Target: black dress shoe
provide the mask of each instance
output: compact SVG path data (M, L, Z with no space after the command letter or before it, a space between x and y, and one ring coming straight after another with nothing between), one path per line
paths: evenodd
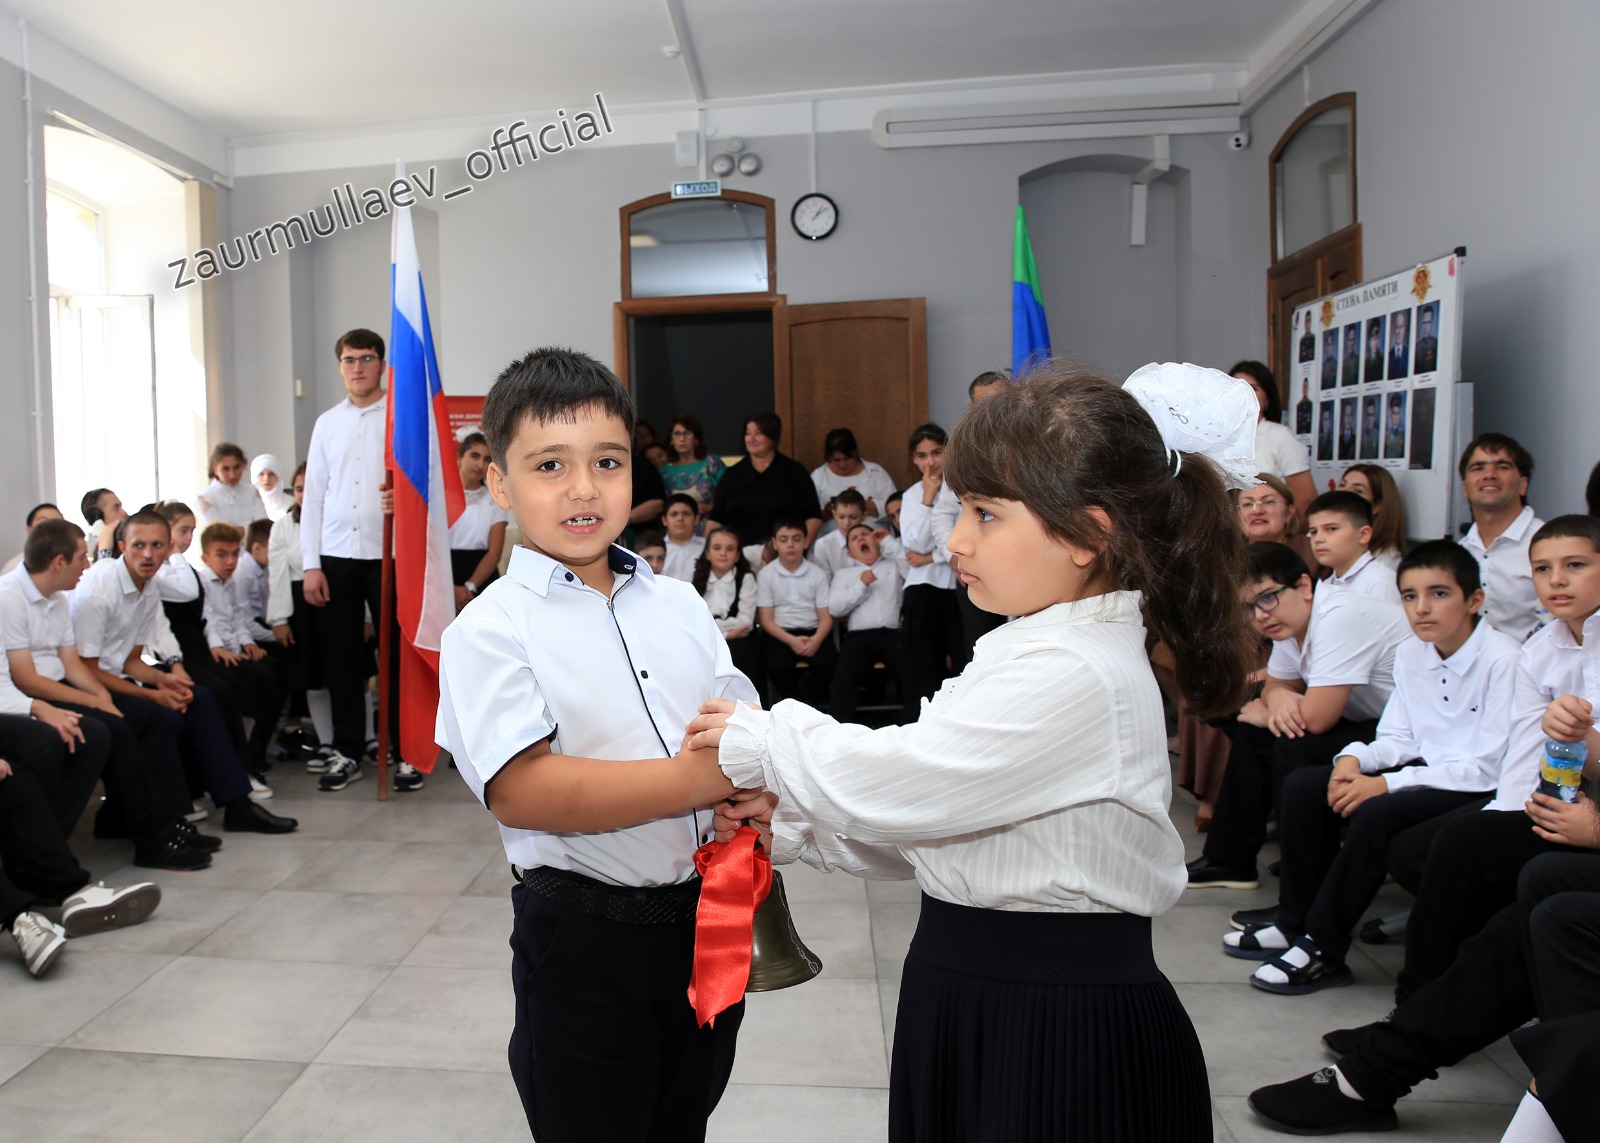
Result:
M1274 905L1260 908L1237 910L1231 916L1230 923L1233 928L1241 931L1250 925L1276 925L1279 915L1279 905Z
M193 824L183 819L179 819L175 824L175 835L178 840L189 848L199 851L210 853L222 848L222 839L201 833Z
M1259 877L1255 866L1228 867L1216 864L1203 856L1187 864L1189 888L1210 888L1255 889L1259 887Z
M243 797L228 804L224 810L223 829L228 832L255 832L271 834L282 834L292 832L297 829L299 822L295 819L274 814L248 797Z
M137 867L177 871L193 871L209 867L213 863L210 854L189 847L180 839L175 837L159 845L135 850L133 864Z
M1321 1037L1322 1042L1329 1052L1339 1059L1356 1054L1365 1044L1372 1032L1390 1021L1393 1015L1392 1010L1389 1014L1374 1022L1356 1027L1330 1031Z
M1392 1105L1386 1107L1347 1097L1339 1091L1333 1067L1328 1067L1295 1080L1258 1089L1250 1094L1247 1102L1255 1114L1277 1129L1289 1134L1316 1135L1361 1131L1391 1131L1397 1128L1398 1122Z

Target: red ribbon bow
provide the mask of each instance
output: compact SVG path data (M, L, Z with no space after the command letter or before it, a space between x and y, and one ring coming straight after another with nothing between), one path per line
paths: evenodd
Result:
M754 913L770 892L772 880L771 857L759 847L757 829L744 824L727 843L710 842L697 849L694 863L703 880L697 908L693 968L687 995L700 1026L714 1026L715 1016L743 999L751 968Z

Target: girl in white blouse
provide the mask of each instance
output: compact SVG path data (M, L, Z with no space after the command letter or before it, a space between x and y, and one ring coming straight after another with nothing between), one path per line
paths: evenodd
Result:
M221 442L211 451L207 471L212 480L196 499L197 514L202 526L219 522L229 523L242 530L255 520L267 516L267 511L255 487L244 479L248 462L243 450L236 444Z
M719 629L728 643L735 664L760 688L755 632L757 588L756 578L742 550L740 537L730 529L724 528L712 534L695 565L692 584L705 600Z
M1139 395L1056 364L968 408L944 455L944 475L963 507L948 544L975 604L992 613L1020 617L979 639L972 664L926 704L916 724L876 730L841 724L793 700L766 711L713 699L689 728L735 787L770 792L723 808L718 836L730 836L735 819L770 820L772 857L877 878L916 877L923 890L921 915L902 978L891 1074L890 1137L895 1140L1006 1138L1154 1141L1210 1140L1211 1115L1204 1059L1191 1023L1151 952L1151 921L1178 901L1186 883L1182 844L1169 819L1170 776L1160 695L1145 654L1145 620L1174 651L1191 706L1205 717L1236 709L1255 658L1239 599L1243 545L1221 474L1204 455L1170 451ZM1255 401L1222 374L1180 366L1201 376L1234 416L1228 439L1249 441Z

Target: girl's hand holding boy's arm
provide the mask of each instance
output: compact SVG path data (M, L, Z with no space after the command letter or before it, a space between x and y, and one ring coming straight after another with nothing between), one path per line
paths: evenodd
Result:
M1584 740L1595 726L1591 704L1575 695L1566 694L1557 697L1549 704L1541 721L1541 730L1548 737L1559 741L1572 743Z
M770 791L741 790L717 806L714 813L713 824L716 840L727 843L742 824L749 824L757 829L763 848L770 854L772 850L771 820L779 797Z
M1524 807L1532 822L1535 834L1546 841L1587 849L1600 849L1600 813L1586 794L1580 792L1577 803L1569 803L1536 791Z

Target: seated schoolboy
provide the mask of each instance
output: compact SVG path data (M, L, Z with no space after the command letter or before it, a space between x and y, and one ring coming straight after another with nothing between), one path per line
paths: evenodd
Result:
M791 697L802 698L817 707L828 693L836 654L832 636L833 620L827 606L831 582L821 566L805 558L805 525L799 518L780 518L775 524L772 538L777 557L760 570L757 580L758 621L764 638L763 660L772 703ZM800 686L798 663L807 663L805 686Z
M204 594L205 635L213 665L228 678L240 700L243 713L254 721L247 741L253 767L261 770L266 762L266 749L273 737L285 701L273 668L266 660L267 654L255 641L249 626L244 620L233 577L241 558L239 529L231 524L210 524L200 538L203 568L200 573Z
M703 778L678 747L706 694L751 701L756 692L731 664L727 644L692 585L656 575L613 541L629 523L634 410L629 393L604 365L572 350L540 349L513 363L498 377L485 402L482 425L494 458L486 479L496 504L514 513L522 537L504 576L494 582L443 632L437 733L468 785L495 817L515 875L512 973L516 1011L508 1058L531 1130L544 1143L596 1140L700 1139L729 1077L743 1004L722 1012L710 1027L698 1027L687 998L699 888L694 851L711 837L712 807L732 786Z
M37 505L31 509L27 515L25 525L25 536L31 534L36 523L49 519L64 519L63 515L56 505L46 502ZM9 574L22 564L24 553L19 552L0 567L0 576Z
M1519 646L1480 618L1483 599L1478 563L1466 549L1446 539L1422 544L1402 559L1399 572L1400 593L1414 637L1402 643L1395 655L1394 688L1371 743L1355 742L1344 748L1332 766L1305 767L1286 776L1279 808L1279 840L1283 856L1276 924L1251 925L1223 936L1224 951L1236 957L1270 960L1252 975L1250 983L1269 992L1300 994L1353 981L1345 960L1352 930L1384 882L1389 841L1416 824L1482 800L1495 787L1509 734ZM1340 831L1348 823L1348 840L1340 847Z
M118 525L127 518L128 514L119 498L114 491L104 488L94 488L85 493L81 501L80 510L89 528L91 560L116 559L119 554L115 541L115 532Z
M854 721L858 687L877 662L884 662L896 684L906 722L914 721L918 715L920 695L900 635L900 614L904 579L909 570L902 552L897 559L884 554L880 533L863 522L850 529L847 538L850 560L832 578L828 600L828 613L847 622L832 683L830 714L839 721Z
M246 626L252 641L270 654L281 649L271 628L265 622L270 587L269 576L270 542L273 521L264 517L252 522L246 530L233 580L239 619Z
M1392 689L1395 650L1410 634L1403 609L1353 591L1314 584L1302 559L1285 545L1258 541L1247 548L1247 582L1240 598L1260 634L1273 642L1263 694L1242 707L1203 855L1188 866L1190 888L1256 888L1259 882L1255 863L1284 779L1295 768L1328 765L1349 741L1371 739Z
M637 532L634 542L635 551L641 556L651 571L657 575L662 575L667 555L666 541L662 533L653 529Z
M693 580L696 562L705 549L706 539L695 534L699 516L698 502L691 495L679 492L667 497L662 523L665 533L666 558L661 573L673 578L689 582Z
M1373 530L1371 505L1366 499L1351 491L1329 491L1318 496L1307 506L1307 536L1315 559L1331 573L1325 582L1328 586L1349 588L1385 602L1399 604L1401 598L1394 574L1370 553Z
M864 522L866 515L866 498L854 489L844 489L835 496L827 508L836 527L814 541L809 557L830 579L850 558L846 548L847 533L857 524Z

